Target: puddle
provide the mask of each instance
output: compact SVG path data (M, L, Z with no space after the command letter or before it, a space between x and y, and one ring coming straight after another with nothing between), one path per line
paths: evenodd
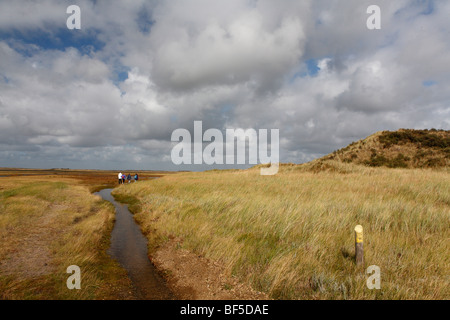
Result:
M111 246L107 253L118 261L122 267L126 269L131 280L136 290L138 299L153 300L171 300L176 298L166 285L165 281L158 273L156 269L149 259L147 253L147 241L126 205L116 202L111 194L112 189L104 189L99 192L94 193L113 204L116 210L115 223L111 236Z

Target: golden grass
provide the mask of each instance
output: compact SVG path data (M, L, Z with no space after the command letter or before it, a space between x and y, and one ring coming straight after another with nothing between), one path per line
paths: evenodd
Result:
M110 233L114 223L114 209L112 205L91 194L88 187L79 185L79 180L60 177L36 177L1 178L0 199L0 290L0 299L114 299L124 291L130 290L130 284L125 271L107 255ZM69 290L65 282L70 275L65 272L69 265L78 265L81 270L81 290Z
M215 171L200 173L182 173L151 181L119 187L113 192L117 197L134 202L135 217L154 246L172 236L182 237L184 248L222 263L230 274L277 299L450 299L450 177L448 168L438 170L370 168L331 161L301 165L283 165L278 176L260 176L258 168L242 171ZM369 290L366 286L367 275L359 271L354 262L354 239L353 228L358 224L364 225L366 266L376 265L381 268L381 290Z

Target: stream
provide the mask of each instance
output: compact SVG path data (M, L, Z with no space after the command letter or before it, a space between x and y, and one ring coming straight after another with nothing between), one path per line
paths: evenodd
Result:
M170 300L175 299L173 294L167 286L165 281L158 273L155 267L148 258L147 239L142 233L127 205L117 202L111 194L113 189L105 189L95 193L114 205L116 211L114 227L111 236L111 245L108 254L119 262L122 267L126 269L131 280L135 288L136 294L138 299L147 300Z

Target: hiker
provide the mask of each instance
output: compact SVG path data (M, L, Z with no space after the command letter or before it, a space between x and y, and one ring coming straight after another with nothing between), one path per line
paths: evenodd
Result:
M118 175L119 184L123 183L122 182L122 175L121 171Z
M131 181L131 174L128 174L127 179L129 184Z
M138 181L138 176L137 172L134 176L134 180L135 182Z
M126 175L124 173L122 176L122 184L125 184Z

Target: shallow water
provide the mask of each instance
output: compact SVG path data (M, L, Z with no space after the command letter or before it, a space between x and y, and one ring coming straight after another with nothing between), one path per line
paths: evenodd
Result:
M135 288L138 299L155 300L163 300L174 299L173 293L169 290L163 278L158 274L156 269L149 259L147 253L147 241L126 205L116 202L111 194L112 189L104 189L99 192L95 193L113 204L116 210L116 219L111 238L111 246L107 253L120 263L122 267L126 269L131 280Z

